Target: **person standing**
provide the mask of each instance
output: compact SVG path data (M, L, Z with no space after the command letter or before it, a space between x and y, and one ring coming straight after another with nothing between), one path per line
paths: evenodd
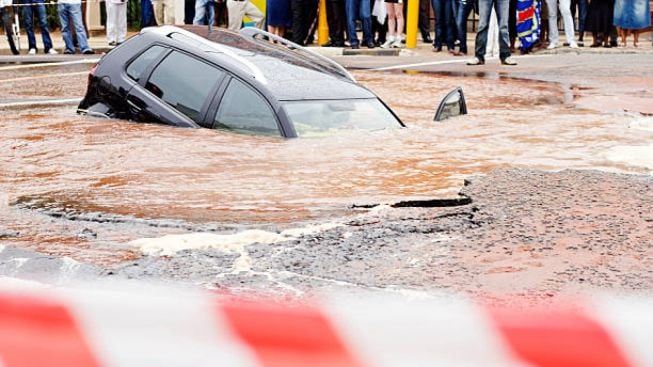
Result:
M290 0L267 0L266 4L267 14L267 31L280 37L284 37L286 28L291 27L292 15L290 8Z
M156 26L156 20L154 16L153 4L152 4L151 0L141 0L141 12L140 27L143 28L152 26Z
M533 48L540 40L541 24L540 18L541 8L540 0L517 0L517 30L520 42L520 47L522 54L528 54Z
M484 57L486 50L490 18L492 7L496 11L499 27L500 60L503 65L518 65L511 57L509 45L508 14L509 10L509 0L479 0L479 26L475 42L475 58L466 63L469 65L481 65L485 63Z
M310 28L315 18L314 14L317 14L317 0L291 0L292 24L293 42L298 44L304 46L309 35Z
M327 19L329 31L329 42L323 46L330 47L344 47L344 37L346 26L346 21L345 4L344 0L326 0Z
M616 0L614 7L614 17L613 24L618 27L621 38L621 47L627 47L627 35L630 30L633 34L633 46L638 48L639 34L642 29L649 27L651 25L649 0Z
M572 0L571 7L572 18L575 18L576 14L578 14L578 23L577 27L578 31L578 43L584 42L583 41L585 29L585 21L587 17L588 5L588 0ZM578 10L578 12L575 11Z
M589 47L599 47L602 45L607 48L612 47L610 40L611 34L614 28L613 23L614 0L592 0L589 4L587 20L586 21L586 30L593 33L593 44Z
M454 52L454 31L453 8L454 0L432 0L432 4L435 14L435 34L433 46L436 53L442 51L443 43L446 43L447 48L450 52Z
M106 27L107 41L109 46L115 46L120 44L125 41L127 32L127 5L125 0L106 0L106 14L107 12Z
M459 48L459 52L454 52L454 56L467 55L467 20L469 15L473 8L473 0L455 0L455 5L457 9L456 14L456 18L455 22L458 36L460 41Z
M25 0L23 4L23 14L28 40L28 54L36 54L37 51L36 42L33 26L33 15L36 14L37 19L41 32L42 40L45 54L57 54L57 51L53 47L52 40L48 29L47 20L47 14L44 2L44 0Z
M208 25L210 30L214 24L215 16L215 10L213 0L196 0L195 5L195 10L194 14L193 25Z
M82 19L81 4L81 0L58 0L58 8L57 6L61 27L61 31L65 46L65 54L75 54L75 46L69 25L71 21L74 28L80 50L84 54L94 54L93 48L89 48L87 36Z
M174 5L175 0L152 0L152 5L155 19L158 25L169 25L176 24L175 20Z
M429 0L419 0L419 10L418 27L420 31L423 42L428 44L434 42L430 35L430 11L431 5ZM404 16L406 13L404 11Z
M559 35L557 24L557 13L556 9L558 7L563 18L566 39L570 48L579 48L574 38L574 27L570 7L570 0L546 0L548 8L549 42L547 49L554 49L558 47Z
M228 27L230 30L237 31L242 28L243 18L244 16L248 16L255 24L256 28L262 29L265 18L262 12L248 0L227 0L228 18ZM213 8L213 0L197 0L197 2L201 2L210 3L210 7ZM197 18L197 5L196 7L196 20Z
M386 41L380 46L383 48L401 48L402 45L401 41L402 37L401 36L404 28L403 7L402 0L385 0L386 12L387 12L388 34Z
M370 49L374 48L375 46L372 30L372 26L371 7L370 0L346 0L345 2L347 19L347 28L350 40L350 45L352 49L356 49L360 48L359 44L360 44L356 31L356 20L360 19L362 23L363 37L363 43Z

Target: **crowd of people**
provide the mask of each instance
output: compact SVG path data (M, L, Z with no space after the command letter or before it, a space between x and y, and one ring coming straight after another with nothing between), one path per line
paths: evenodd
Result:
M561 16L567 46L573 48L584 46L583 38L586 31L594 36L590 47L608 47L627 46L628 33L633 33L633 46L638 46L640 31L651 26L650 0L419 0L419 18L418 26L423 42L432 43L434 52L448 51L457 56L467 54L467 27L470 14L479 14L473 61L468 62L473 65L483 64L487 55L496 54L504 64L515 65L510 56L514 52L517 38L522 53L527 53L537 47L556 48L561 46L558 29L558 12ZM368 47L399 48L405 43L406 0L326 0L326 15L329 31L329 42L322 46L343 47L347 46L356 49L362 46ZM243 17L248 16L257 28L266 28L271 33L288 38L300 45L312 44L318 21L318 0L267 0L265 16L250 0L186 0L186 22L201 25L214 25L216 1L222 3L227 14L226 26L235 31L243 27ZM57 0L57 7L65 48L63 53L75 53L76 49L85 54L94 53L89 46L82 18L81 0ZM44 0L21 0L20 4L27 34L29 55L37 52L34 23L40 27L44 53L55 54L47 23ZM106 0L106 32L108 45L117 45L125 40L127 33L127 5L125 0ZM141 27L177 23L174 10L175 0L141 0ZM430 20L431 8L435 17L434 37L431 39ZM362 41L358 35L358 30L362 31Z

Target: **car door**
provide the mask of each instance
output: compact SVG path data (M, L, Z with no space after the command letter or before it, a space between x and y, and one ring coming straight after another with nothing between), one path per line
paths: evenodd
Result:
M225 75L224 71L189 54L168 48L162 58L144 72L147 76L139 79L138 83L130 90L127 99L131 114L138 120L145 121L153 121L183 127L200 127L199 123L203 120L209 105Z

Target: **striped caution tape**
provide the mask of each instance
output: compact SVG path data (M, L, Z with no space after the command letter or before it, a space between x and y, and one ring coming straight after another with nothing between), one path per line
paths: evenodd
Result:
M158 366L268 366L281 367L310 366L563 366L653 366L653 301L604 299L586 304L584 308L535 310L529 309L514 310L494 309L466 300L437 300L409 302L387 297L329 298L312 306L272 302L218 301L214 295L173 290L124 292L89 290L85 291L48 289L17 293L10 291L0 292L0 364L4 367L42 366Z

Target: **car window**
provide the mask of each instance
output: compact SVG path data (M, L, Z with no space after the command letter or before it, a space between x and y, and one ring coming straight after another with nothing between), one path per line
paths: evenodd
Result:
M256 133L270 135L280 135L274 112L264 98L242 82L237 79L232 79L229 84L220 103L219 108L214 119L213 128L218 128Z
M196 122L200 122L200 112L203 105L216 85L225 72L215 67L179 52L171 52L156 68L146 84L145 88L160 98L168 104Z
M152 46L131 62L126 71L128 76L132 79L138 82L143 73L147 68L161 53L165 51L165 48L160 46Z

